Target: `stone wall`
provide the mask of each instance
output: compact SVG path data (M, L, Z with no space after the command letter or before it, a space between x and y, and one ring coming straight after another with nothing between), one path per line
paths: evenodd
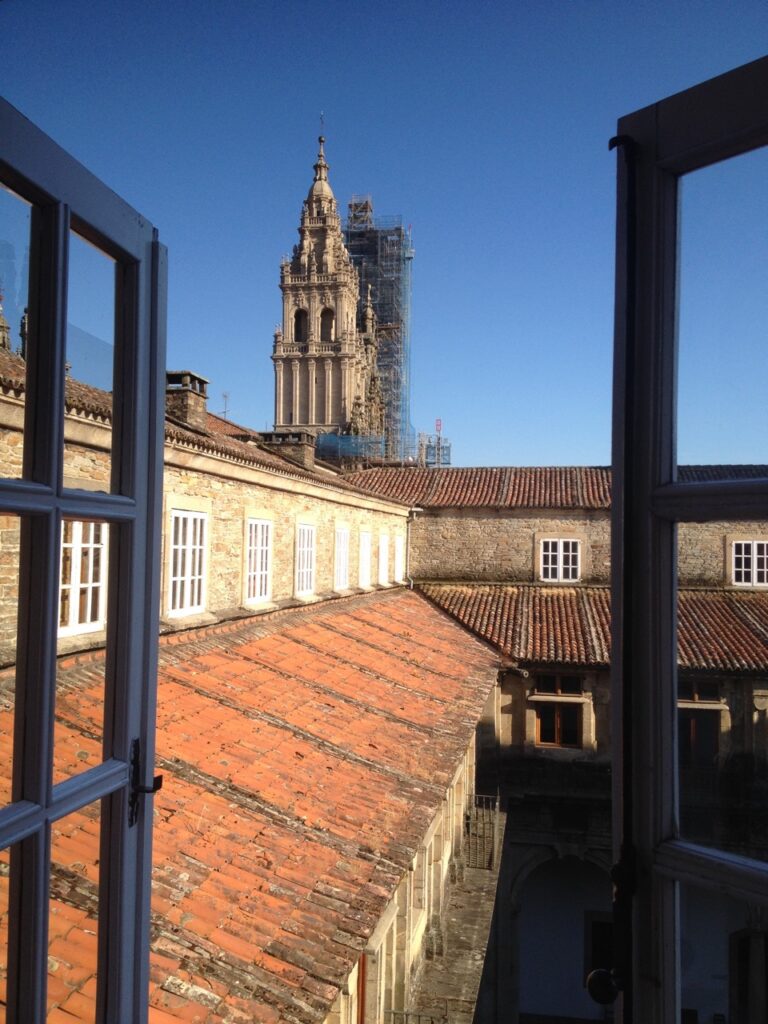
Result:
M451 509L437 512L417 513L412 526L410 572L415 578L447 580L533 582L539 579L538 541L542 536L581 539L581 582L608 583L610 567L610 520L608 512L565 511L539 512L481 509Z
M359 575L359 535L363 530L371 533L371 583L377 584L380 535L388 535L388 580L394 581L395 536L406 537L407 509L343 491L240 466L228 467L221 459L172 449L167 450L164 489L164 550L168 552L168 535L172 510L204 511L209 516L207 610L214 615L227 614L243 605L245 581L246 526L247 518L267 519L273 524L272 603L280 604L294 599L296 534L298 524L315 526L316 573L315 596L328 596L334 591L335 534L337 526L349 529L349 588L356 591ZM168 612L167 582L169 559L164 557L162 588L162 613Z
M418 513L413 522L411 535L410 572L417 579L523 582L539 581L540 565L539 540L544 536L564 539L573 538L581 540L581 583L607 585L610 581L610 512L566 511L539 512L481 509L451 509ZM732 544L734 540L768 540L768 523L755 521L740 523L716 522L703 524L685 523L679 526L678 559L681 586L715 586L732 585Z

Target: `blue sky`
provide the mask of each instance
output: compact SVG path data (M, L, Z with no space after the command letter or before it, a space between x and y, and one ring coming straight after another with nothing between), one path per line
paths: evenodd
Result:
M169 368L194 370L209 379L210 409L221 412L226 391L231 419L262 429L273 422L272 333L280 315L279 260L294 245L301 204L311 181L320 112L324 112L331 183L342 208L352 193L371 193L377 214L399 214L413 227L412 418L417 429L432 430L437 416L453 445L454 465L607 463L609 459L616 159L606 148L619 116L768 52L768 4L763 0L676 2L573 0L468 3L394 0L321 3L214 0L0 0L1 94L157 225L170 252ZM765 380L765 339L766 163L748 178L755 195L744 224L750 248L738 231L730 231L719 249L762 269L750 276L755 296L742 325L749 335L739 379ZM693 375L680 393L691 422L682 431L684 460L764 459L745 444L737 452L717 447L723 433L703 411L702 382ZM715 316L701 305L695 283L683 294L682 324L713 359L709 381L720 379L727 332L710 330ZM708 221L713 191L705 181L692 222L719 235L722 226ZM690 275L711 298L714 269L691 262ZM722 400L724 417L742 404L738 381ZM98 316L89 322L86 309L78 320L84 331L99 334ZM701 371L705 363L696 356L687 364Z

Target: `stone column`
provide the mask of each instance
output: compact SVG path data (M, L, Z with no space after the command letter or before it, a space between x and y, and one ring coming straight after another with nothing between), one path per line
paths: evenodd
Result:
M350 376L350 360L348 356L341 359L341 408L340 410L342 422L346 422L350 419L351 411Z
M275 361L275 427L284 422L284 364L283 360Z
M325 413L324 422L329 426L332 422L332 411L333 407L332 402L333 395L332 380L332 375L333 361L329 358L323 359L325 376Z
M298 424L300 421L300 371L301 365L298 359L291 360L292 376L292 411L291 420L292 424Z
M316 378L315 374L316 366L316 360L310 357L307 361L307 376L308 398L308 423L313 425L316 421Z

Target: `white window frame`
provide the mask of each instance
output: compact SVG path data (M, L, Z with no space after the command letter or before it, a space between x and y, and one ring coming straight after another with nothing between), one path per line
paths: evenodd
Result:
M106 620L108 524L95 521L65 520L62 523L60 555L59 619L58 636L64 637L96 632L104 628ZM88 610L82 619L79 613L79 595L85 591ZM69 595L69 610L66 623L62 623L62 611L65 605L64 596L67 591ZM65 564L64 553L68 547L70 551L69 574L65 577ZM65 532L71 527L71 540L65 542ZM92 613L94 593L96 597L96 613ZM100 532L100 539L95 539L96 531Z
M295 596L304 597L313 595L315 591L316 559L316 528L314 524L298 523L296 529L296 557L295 580Z
M372 580L371 562L372 558L372 535L370 531L361 531L359 535L359 552L358 579L359 587L363 589L371 588Z
M385 587L389 582L389 534L382 531L379 535L378 570L378 584Z
M168 549L168 576L167 613L169 617L182 617L203 612L206 606L207 580L208 513L199 511L174 508L171 513Z
M334 590L339 591L349 590L349 566L350 532L349 528L345 526L337 526L335 532L334 563Z
M403 583L405 576L405 542L402 534L396 534L394 541L394 581L397 583Z
M255 606L270 602L272 594L273 530L273 524L271 520L249 517L246 522L245 602L246 606Z
M578 582L581 577L581 544L580 540L573 538L548 537L540 539L539 548L539 568L540 580L548 582Z
M768 540L734 540L732 544L731 559L731 581L734 586L747 587L763 587L768 586Z
M681 978L679 891L682 885L723 893L743 903L768 906L768 864L680 838L676 753L677 735L677 524L688 522L754 521L768 519L768 479L682 482L677 478L676 421L678 194L680 176L768 144L768 58L764 58L620 119L615 144L618 148L617 250L612 487L612 637L611 680L614 756L614 814L616 965L625 982L619 1010L623 1024L680 1020Z
M0 478L0 511L20 517L19 586L13 749L13 802L0 807L0 849L11 851L7 951L7 1020L42 1024L46 1014L48 963L52 824L101 800L98 888L98 970L95 989L100 1021L146 1021L149 986L149 938L154 729L160 592L166 289L166 254L152 225L1 98L0 136L3 140L2 182L31 204L29 321L24 417L24 460L21 480ZM61 527L63 518L109 523L110 566L107 605L120 613L107 616L104 737L103 762L52 787L57 653ZM67 271L71 229L115 261L115 349L109 490L76 489L64 481Z

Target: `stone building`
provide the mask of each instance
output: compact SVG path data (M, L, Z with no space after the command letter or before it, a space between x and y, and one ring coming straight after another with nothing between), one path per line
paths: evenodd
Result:
M314 168L314 179L302 208L298 242L291 257L281 264L280 285L283 295L283 320L274 337L273 359L275 370L275 431L301 427L313 431L380 436L383 432L383 406L377 366L377 332L370 292L365 296L358 324L359 277L344 243L337 203L328 180L328 169L323 150L324 138L319 137L320 148Z
M186 1019L237 1024L247 1020L385 1024L391 1011L407 1009L425 959L443 947L449 881L461 874L465 821L475 790L475 726L497 680L498 656L405 586L409 506L362 490L335 472L312 463L313 438L296 431L264 444L260 435L207 412L205 379L187 370L167 374L157 764L166 781L155 802L150 1018L155 1024ZM120 573L108 524L65 515L61 528L54 784L101 766L105 736L106 657ZM47 999L49 1020L94 1020L99 912L99 803L64 817L53 829ZM72 492L110 487L112 401L108 393L68 378L65 391L65 486ZM20 517L5 512L0 520L0 744L12 748ZM0 350L0 451L6 476L21 477L26 382L25 360ZM0 922L6 923L8 850L0 854ZM10 774L0 773L3 802L11 801Z
M389 467L351 474L350 481L413 506L409 567L418 589L442 610L497 649L504 660L493 702L479 731L478 790L500 788L506 821L493 930L476 1019L545 1024L607 1019L585 990L588 971L611 963L611 862L610 567L610 471L602 467L497 467L485 469ZM681 523L678 533L678 780L683 834L696 842L762 860L768 855L768 588L768 523ZM759 907L745 908L712 894L704 900L683 899L682 911L688 927L698 930L706 919L718 920L718 941L705 944L684 965L682 998L687 1020L756 1020L767 996L765 977L744 965L764 956L768 935ZM681 467L686 480L707 480L723 467ZM553 968L550 953L553 934L571 952L566 961ZM749 479L766 475L764 466L729 467L729 475ZM752 1016L747 1017L736 993L748 990ZM718 981L724 973L730 980L730 998Z

